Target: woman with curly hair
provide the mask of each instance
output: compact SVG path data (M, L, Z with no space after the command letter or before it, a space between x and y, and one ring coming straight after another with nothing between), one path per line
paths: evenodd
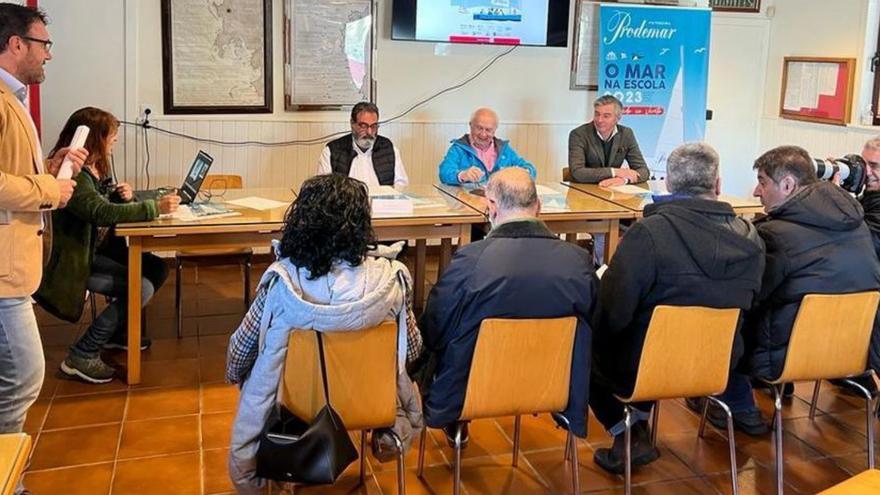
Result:
M396 250L385 247L379 253L372 227L368 191L364 183L342 175L332 174L312 177L303 184L298 196L287 212L280 242L275 245L278 260L269 267L260 282L255 299L239 327L231 337L227 354L227 381L241 385L239 408L234 422L229 466L230 476L240 494L261 493L266 481L255 476L256 456L259 437L276 401L276 394L287 350L288 332L293 328L312 329L321 332L363 330L393 317L398 323L399 361L398 394L399 404L404 410L394 428L396 434L408 445L422 425L420 407L411 382L405 373L406 365L417 358L422 348L421 337L411 312L412 282L405 265L395 260ZM376 442L384 443L377 430L373 435L374 451L382 448Z
M76 187L67 207L53 212L53 247L40 287L34 298L43 308L62 319L76 323L82 315L86 290L115 298L70 347L68 355L60 365L62 373L91 383L106 383L113 379L116 370L100 358L101 348L127 348L127 279L128 249L124 240L111 234L116 223L152 220L161 214L175 211L180 201L178 195L168 195L157 200L133 201L132 187L125 183L115 183L111 169L112 149L117 139L119 122L111 113L91 106L76 111L70 116L49 156L70 142L78 126L88 126L90 131L84 147L88 150L89 156L80 173L75 177ZM164 262L155 255L145 253L142 257L143 275L141 301L144 306L166 280L168 272ZM144 338L140 344L142 350L149 346L149 340Z

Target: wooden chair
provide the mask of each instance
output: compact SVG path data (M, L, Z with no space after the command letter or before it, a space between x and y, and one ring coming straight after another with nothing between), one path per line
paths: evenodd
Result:
M818 495L863 495L875 493L880 493L880 471L874 469L870 469L852 477L830 488L819 493Z
M549 319L487 319L482 322L473 357L460 421L515 415L515 423L512 466L517 467L520 433L520 415L525 414L562 411L568 403L571 365L575 332L577 321L575 317ZM458 495L461 488L461 422L455 434L454 479L453 492ZM580 494L575 436L568 432L567 444L572 454L570 460L573 493ZM423 475L426 434L423 430L420 445L418 461L418 477ZM564 422L568 422L561 415L557 415Z
M726 389L730 367L731 355L740 309L717 309L691 306L687 307L657 306L654 310L644 344L633 392L629 397L618 397L625 405L625 494L631 494L631 444L632 408L630 404L634 402L655 401L652 424L652 443L656 445L660 400L664 399L706 396L699 431L700 438L704 435L707 409L710 401L720 406L726 412L732 489L734 495L738 493L736 457L732 415L727 405L713 396L721 393Z
M176 256L176 273L175 288L176 330L178 339L182 334L182 273L184 263L193 263L197 265L218 265L241 264L243 271L243 290L244 312L248 310L251 300L250 296L251 272L253 252L252 248L220 249L205 248L178 252ZM210 192L218 196L229 189L243 189L242 176L236 175L208 174L204 180L200 190Z
M15 491L29 455L31 446L31 437L24 433L10 433L8 434L0 434L0 495L12 495Z
M562 180L566 182L571 182L572 178L569 167L563 167L562 170Z
M874 468L873 396L869 391L857 383L846 378L865 375L871 335L880 297L877 291L859 293L826 295L811 294L804 297L793 325L783 368L780 376L772 380L761 379L770 385L774 395L774 436L776 463L777 493L783 493L783 460L782 385L787 382L814 381L825 379L842 379L863 393L866 401L866 416L868 463L869 470ZM815 386L809 417L814 418L819 388ZM866 373L873 378L873 370Z
M360 480L364 483L366 455L366 435L368 430L393 426L397 411L397 343L398 329L396 321L387 321L375 327L356 332L326 332L322 334L327 375L332 406L340 416L348 432L361 430L360 449ZM299 418L310 421L325 405L316 335L314 331L295 330L291 332L280 392L283 405ZM399 438L393 436L398 448L398 494L405 494L405 472L403 446Z

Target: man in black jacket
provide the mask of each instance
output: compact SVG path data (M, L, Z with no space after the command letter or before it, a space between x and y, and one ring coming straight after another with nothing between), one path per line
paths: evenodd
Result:
M860 197L860 202L864 210L864 219L871 233L875 251L880 257L880 137L875 137L865 143L861 155L868 167L866 173L867 179L864 194Z
M420 381L426 424L434 428L445 427L448 437L461 414L472 359L480 324L486 318L550 318L576 316L578 321L575 336L572 361L569 402L563 413L575 435L585 437L589 385L591 332L590 324L597 287L597 281L589 253L576 245L561 241L537 217L540 207L535 185L527 170L510 166L491 175L486 191L491 232L485 239L462 247L455 254L451 263L431 291L419 325L429 359Z
M754 168L758 173L758 185L753 193L760 198L768 215L754 223L767 247L766 266L761 291L754 308L747 316L744 331L750 353L752 375L771 379L778 377L782 370L793 324L803 297L811 293L833 294L877 290L880 286L880 264L874 251L871 234L863 219L864 214L861 205L847 192L831 183L818 181L812 160L804 149L794 146L783 146L768 151L756 160ZM880 334L876 320L869 357L869 365L876 370L880 368Z
M624 406L613 395L627 396L632 393L643 345L654 308L658 305L696 306L749 309L759 290L763 265L762 244L753 225L737 217L730 205L717 200L720 187L718 154L707 144L693 143L680 146L670 154L667 164L667 187L672 195L655 198L655 202L644 209L644 219L634 225L623 238L601 282L598 305L594 320L594 358L590 405L597 418L614 437L613 447L596 450L594 460L599 466L613 473L622 473L624 469ZM659 451L651 445L647 419L653 403L636 404L632 457L633 465L647 464L659 456ZM732 351L734 363L742 352L742 341L737 334Z

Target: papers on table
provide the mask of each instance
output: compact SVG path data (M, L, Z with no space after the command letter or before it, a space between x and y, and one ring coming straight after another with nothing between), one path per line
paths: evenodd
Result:
M403 214L412 214L414 209L413 201L406 197L400 194L400 198L387 199L383 197L376 197L372 199L372 209L373 213L382 215Z
M266 210L283 207L287 207L288 203L283 202L270 199L253 196L243 198L230 200L226 200L226 203L247 208L263 211Z
M628 194L634 195L651 194L651 190L634 185L626 185L612 186L608 188L613 191Z
M539 196L560 195L561 193L547 186L539 184L536 184L536 191Z
M412 214L414 208L414 204L413 200L390 186L370 187L369 192L373 214L385 215Z
M181 221L194 221L217 218L227 217L241 215L236 211L232 211L220 205L205 203L200 204L195 204L191 207L190 205L180 205L177 211L171 214L161 215L161 218L172 218Z
M369 186L369 197L397 196L403 195L391 186L383 185L378 186Z
M665 180L662 179L658 180L652 180L646 181L652 194L657 195L665 195L670 194L667 188Z

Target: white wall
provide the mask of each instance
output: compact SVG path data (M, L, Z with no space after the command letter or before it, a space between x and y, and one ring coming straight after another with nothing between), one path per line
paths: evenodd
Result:
M865 140L880 133L880 129L872 126L862 126L858 123L863 109L871 101L870 86L874 76L867 68L865 53L873 54L876 47L878 16L878 2L874 0L840 0L833 2L821 0L774 0L775 12L772 19L766 76L764 109L760 125L762 130L758 148L759 153L779 145L790 144L802 146L816 156L839 156L846 153L859 152ZM783 58L787 56L856 57L859 77L856 82L851 124L846 127L781 119L779 113Z
M274 113L269 115L163 116L159 1L43 0L42 4L54 20L49 29L57 43L44 91L44 120L48 142L72 109L88 104L105 107L122 117L133 121L141 104L152 105L154 124L211 138L282 140L319 136L347 128L347 112L287 112L283 111L282 38L282 0L274 0ZM782 56L789 55L851 56L861 59L867 41L862 24L878 0L765 0L762 14L714 14L708 106L716 111L715 121L709 123L706 137L722 151L724 182L740 193L751 185L750 161L762 150L786 142L813 146L820 155L853 151L851 141L862 139L863 131L781 120L777 118ZM445 96L381 131L399 144L413 182L429 183L435 180L436 167L450 139L466 131L465 123L471 111L479 105L493 106L502 116L500 136L511 139L516 149L537 165L542 180L555 180L565 162L567 131L585 121L593 93L568 90L570 49L520 47L467 87ZM390 0L380 0L377 70L378 104L387 118L418 100L466 77L502 48L454 45L445 50L445 55L435 55L435 44L390 41ZM280 181L298 181L312 173L320 146L273 149L206 146L217 158L218 172L242 173L248 186L278 185ZM153 185L178 183L199 145L150 133ZM116 153L118 173L132 182L141 181L144 156L140 135L129 130L124 140L129 149ZM742 70L751 58L767 69ZM759 84L756 92L737 91L737 85ZM770 41L742 43L750 35ZM736 53L737 63L721 54Z

